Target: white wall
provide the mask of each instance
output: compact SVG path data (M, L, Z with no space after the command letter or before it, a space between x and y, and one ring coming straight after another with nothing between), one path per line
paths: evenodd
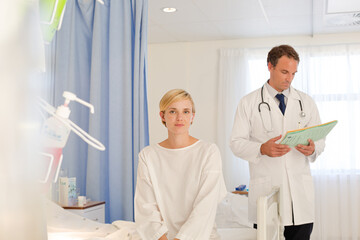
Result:
M218 53L220 48L254 48L265 47L270 49L274 46L281 44L289 44L295 47L298 46L323 45L345 43L360 43L360 33L350 33L348 34L339 34L308 36L300 36L268 38L244 39L218 41L198 42L188 42L161 44L149 44L148 49L148 95L150 140L150 144L156 143L164 140L167 136L166 128L161 124L158 105L160 100L164 93L173 88L182 88L188 91L194 99L196 107L196 116L193 124L190 130L190 134L195 137L216 143L217 90L218 72Z

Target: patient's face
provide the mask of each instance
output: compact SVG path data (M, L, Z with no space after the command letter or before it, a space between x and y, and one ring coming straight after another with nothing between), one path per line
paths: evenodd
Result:
M188 134L188 131L194 117L194 115L192 112L192 104L190 100L181 100L171 104L165 111L164 113L160 113L162 120L166 122L166 126L168 129L169 133L176 134Z

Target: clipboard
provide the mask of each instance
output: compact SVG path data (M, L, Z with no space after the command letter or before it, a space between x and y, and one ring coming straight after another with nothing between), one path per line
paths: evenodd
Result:
M294 147L298 145L298 144L307 145L308 145L308 139L313 139L311 140L316 141L325 138L328 134L335 126L338 122L339 121L336 120L322 124L310 127L300 129L296 130L288 131L287 132L280 142L280 144L289 145L287 146Z

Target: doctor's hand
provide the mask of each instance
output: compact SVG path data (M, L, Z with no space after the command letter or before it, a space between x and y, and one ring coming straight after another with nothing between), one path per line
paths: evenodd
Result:
M165 234L161 236L158 240L168 240L168 239Z
M284 155L290 151L292 149L286 145L278 144L275 142L281 139L282 135L280 135L280 136L273 138L269 140L261 145L260 151L262 155L266 155L270 157L279 157Z
M309 156L313 154L315 150L315 146L314 142L310 139L308 139L309 144L307 145L302 145L300 144L295 147L297 150L306 156Z

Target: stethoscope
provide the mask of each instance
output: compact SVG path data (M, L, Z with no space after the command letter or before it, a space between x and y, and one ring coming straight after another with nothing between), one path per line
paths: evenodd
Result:
M264 100L264 96L263 94L264 84L261 89L261 101L258 105L258 110L261 116L261 118L263 125L267 132L271 132L272 130L272 121L270 113L271 111L270 105L266 102ZM261 111L261 105L264 104L268 109L269 115L270 127L266 125L264 119L263 115ZM300 94L298 94L300 98L298 101L299 101L300 110L300 114L298 115L302 118L305 118L306 116L305 112L303 111L302 100ZM300 127L300 122L299 124L299 129Z

